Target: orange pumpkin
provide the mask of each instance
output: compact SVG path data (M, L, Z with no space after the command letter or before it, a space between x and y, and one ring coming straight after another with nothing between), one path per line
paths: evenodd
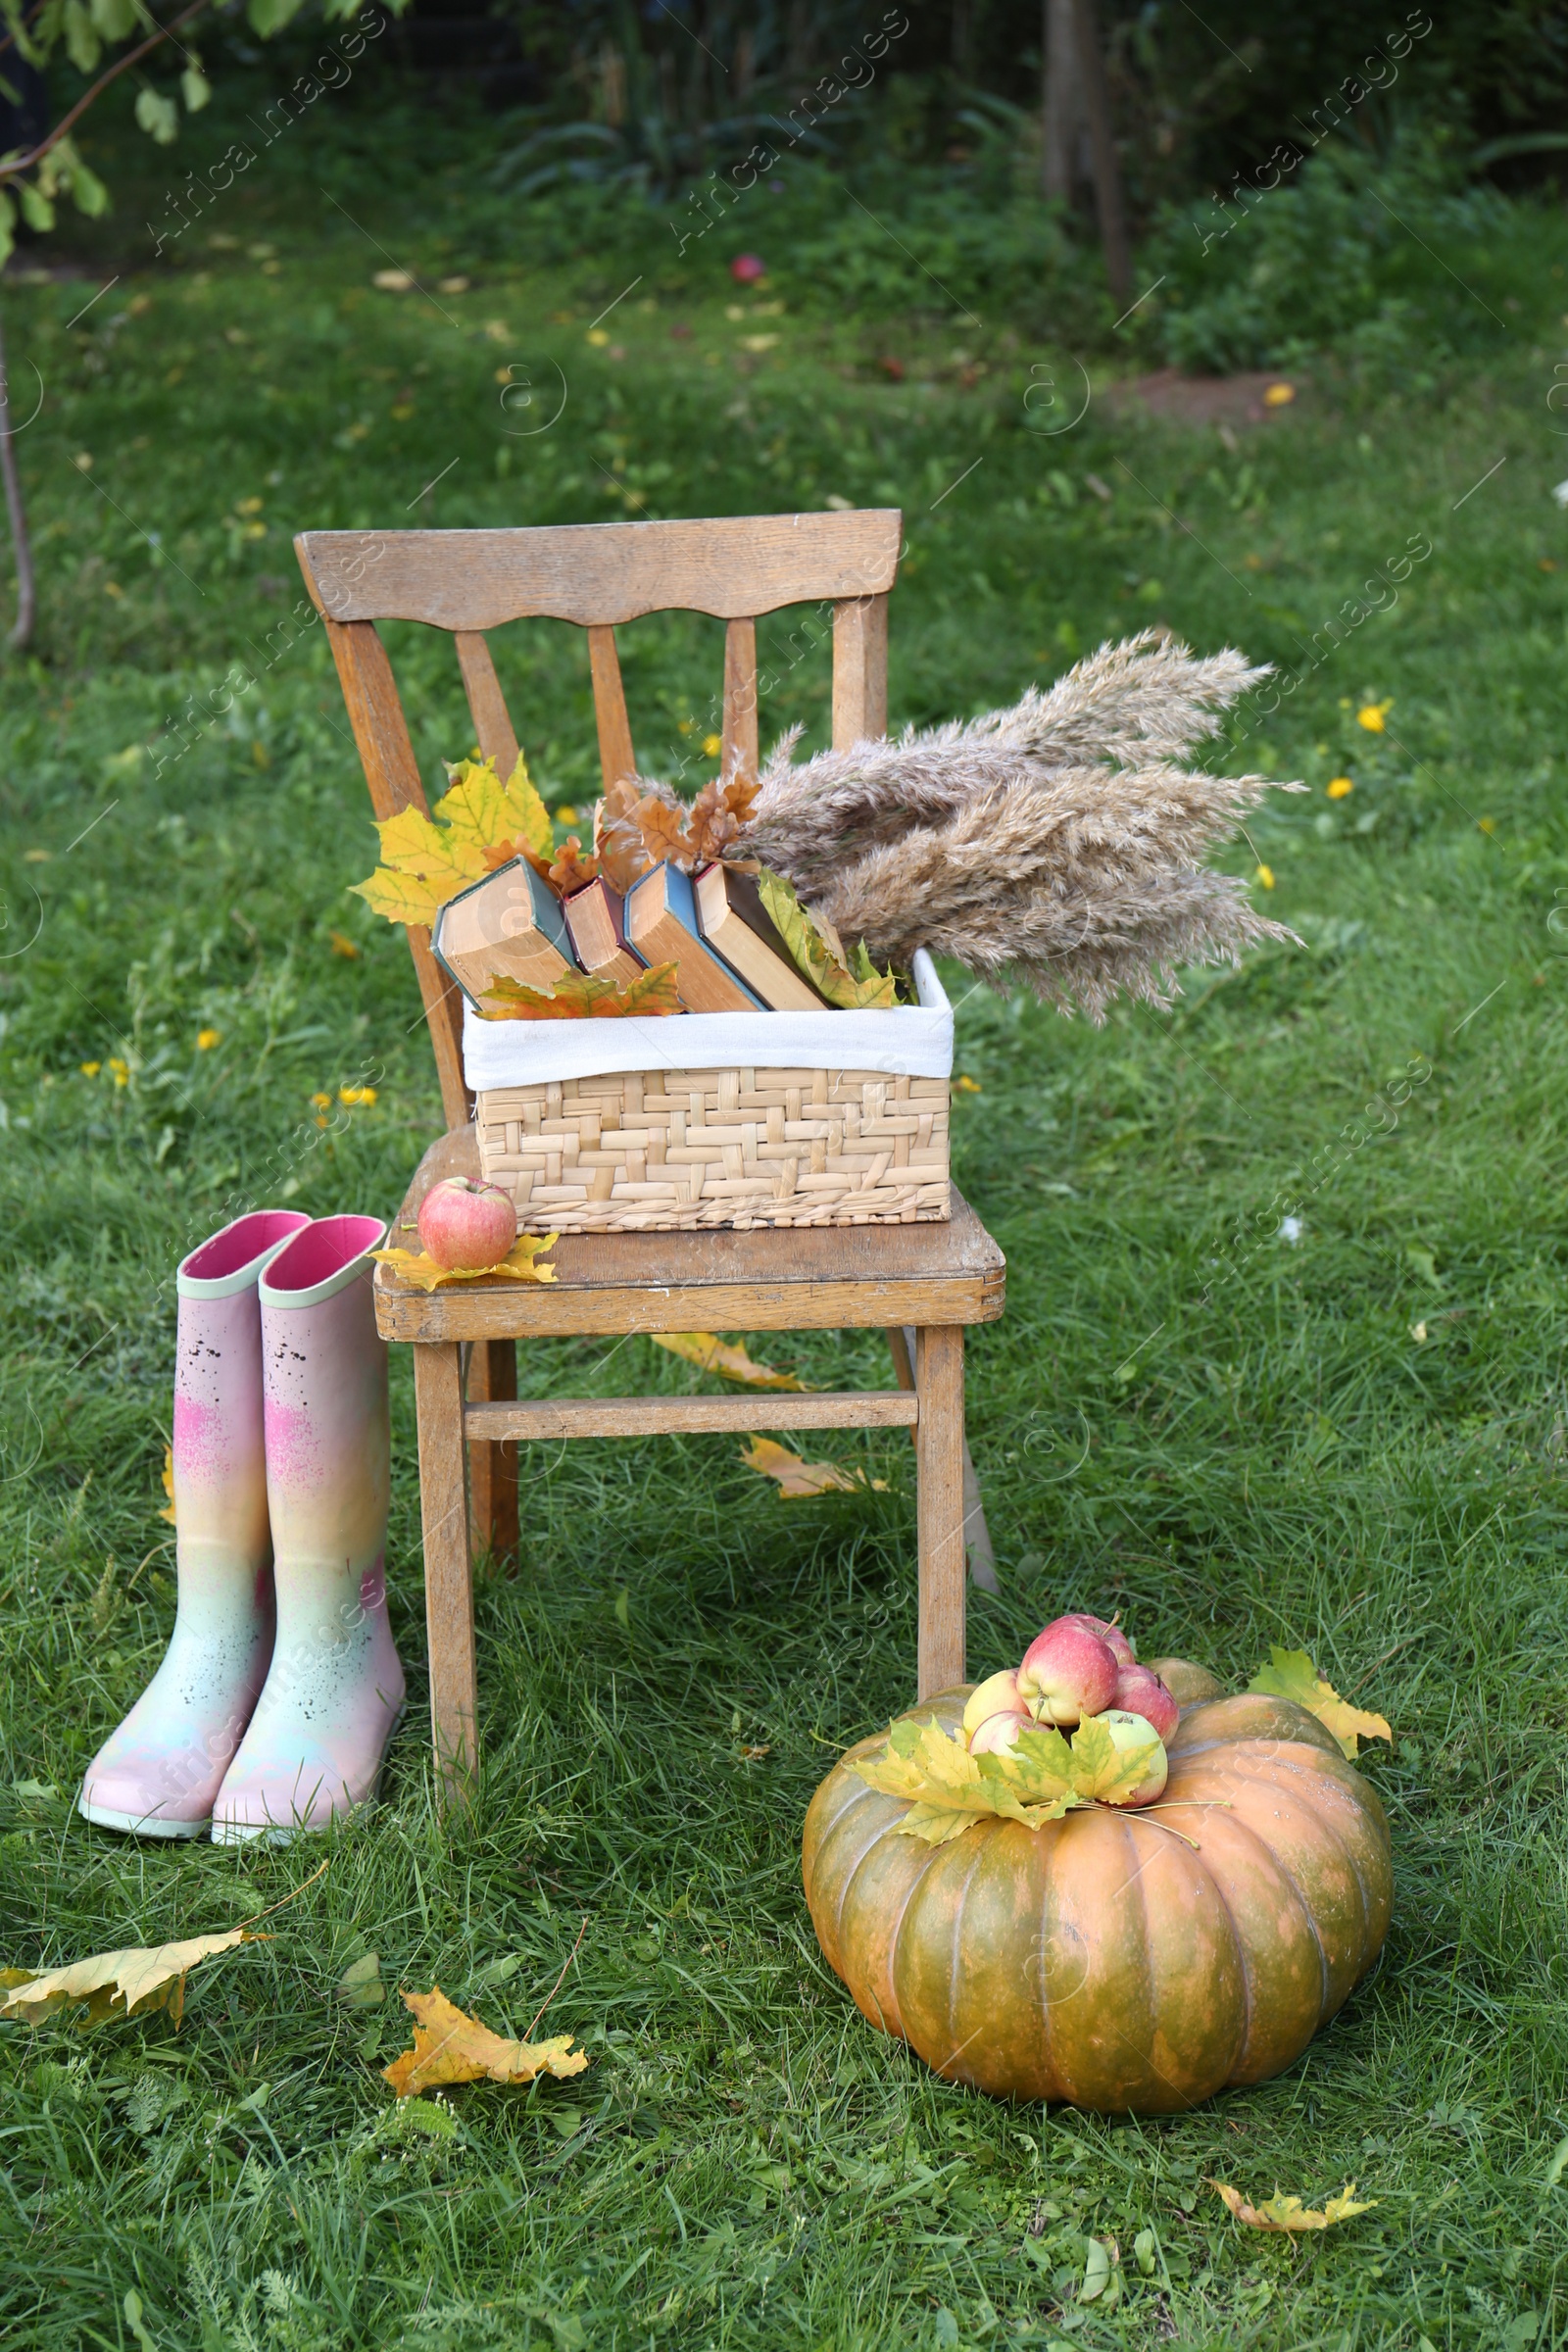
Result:
M1001 2095L1066 2102L1100 2112L1164 2113L1186 2109L1226 2087L1260 2082L1291 2065L1373 1964L1387 1933L1392 1901L1391 1846L1382 1803L1314 1716L1288 1699L1247 1693L1188 1707L1168 1747L1170 1780L1158 1813L1092 1807L1037 1830L1001 1818L980 1822L940 1847L898 1832L907 1802L873 1791L850 1766L882 1747L885 1734L851 1748L816 1791L807 1818L803 1861L806 1894L822 1950L873 2026L906 2040L941 2076ZM907 1712L956 1730L967 1689L953 1690Z

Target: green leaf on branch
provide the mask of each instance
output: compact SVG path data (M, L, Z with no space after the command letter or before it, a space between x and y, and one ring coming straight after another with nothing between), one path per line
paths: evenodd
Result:
M252 28L265 38L285 27L301 10L305 0L248 0L247 17Z
M66 0L63 23L68 56L80 73L89 74L96 69L102 50L102 41L89 10L78 0Z
M181 94L187 113L194 114L205 108L210 102L213 94L211 85L199 66L193 61L180 75Z
M133 0L89 0L91 21L104 39L112 42L122 40L137 26L137 11Z
M55 223L55 207L39 186L20 179L15 184L24 219L29 228L41 233L52 229Z
M134 107L134 117L138 125L160 145L172 144L177 135L178 122L177 109L172 101L150 87L145 87L138 92Z

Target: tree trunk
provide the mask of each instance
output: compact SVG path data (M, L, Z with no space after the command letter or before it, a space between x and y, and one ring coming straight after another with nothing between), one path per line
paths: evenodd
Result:
M17 468L3 330L0 326L0 474L3 478L16 564L18 588L17 617L7 643L15 650L22 650L31 638L35 608L34 574L19 473Z
M1072 0L1083 99L1089 125L1093 163L1097 214L1109 285L1117 304L1126 305L1131 293L1131 265L1126 233L1120 172L1111 119L1108 88L1093 0Z
M1046 199L1070 206L1074 187L1076 159L1082 122L1082 108L1074 24L1074 0L1043 0L1043 193Z

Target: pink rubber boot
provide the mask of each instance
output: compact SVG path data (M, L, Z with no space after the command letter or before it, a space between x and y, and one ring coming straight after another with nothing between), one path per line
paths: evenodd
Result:
M230 1223L182 1261L175 1276L178 1301L172 1442L178 1600L175 1626L164 1660L141 1698L90 1763L78 1801L79 1811L95 1824L151 1837L194 1838L208 1831L216 1794L243 1735L271 1658L273 1612L264 1444L259 1279L269 1262L309 1220L302 1212L259 1211Z
M277 1255L261 1286L268 1499L273 1538L277 1623L271 1665L245 1737L213 1807L213 1838L223 1843L321 1828L371 1794L404 1696L404 1678L387 1620L383 1567L389 1494L388 1350L375 1330L369 1251L382 1242L386 1228L374 1217L342 1215L313 1223Z

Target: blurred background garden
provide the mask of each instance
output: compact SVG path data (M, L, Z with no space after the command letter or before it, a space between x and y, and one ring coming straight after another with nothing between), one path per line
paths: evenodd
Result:
M16 494L31 556L0 569L0 1188L11 1271L0 1297L0 1963L25 1968L233 1926L307 1879L318 1848L137 1848L74 1816L80 1770L162 1654L174 1605L164 1494L177 1258L244 1206L393 1210L441 1112L405 941L350 893L376 854L362 772L290 543L301 528L487 526L897 505L906 531L890 633L893 725L981 712L1145 626L1277 665L1214 757L1308 789L1271 798L1229 863L1300 938L1094 1028L980 988L959 1004L954 1174L1008 1255L1006 1318L971 1336L967 1410L1003 1590L971 1598L970 1672L990 1673L1057 1609L1119 1607L1146 1653L1183 1652L1239 1681L1283 1642L1396 1730L1367 1763L1394 1824L1397 1907L1382 1969L1285 2077L1183 2118L1142 2123L1004 2107L942 2082L861 2021L815 1948L799 1887L800 1822L831 1756L913 1695L913 1466L899 1432L806 1442L884 1485L786 1503L719 1438L541 1448L525 1458L521 1559L478 1564L483 1781L470 1820L442 1819L428 1780L418 1513L408 1361L395 1351L392 1607L413 1695L377 1808L320 1843L330 1868L250 1946L193 1978L184 2024L0 2026L0 2315L17 2345L176 2347L1084 2346L1509 2352L1568 2339L1564 1163L1568 579L1568 11L1542 0L1377 15L1347 5L648 5L140 11L127 0L6 1L11 256L0 277ZM583 1933L548 2020L590 2051L575 2082L395 2104L377 2070L407 2041L396 1986L441 1988L506 2033L524 2030ZM656 616L619 632L641 763L691 792L716 768L720 624ZM583 642L565 625L517 622L491 641L535 781L581 828L599 774ZM829 653L818 613L763 622L761 736L827 740ZM705 1376L648 1344L578 1341L524 1357L525 1395L698 1388ZM472 741L448 647L389 630L426 786ZM1208 2183L1325 2199L1353 2177L1373 2210L1299 2246L1242 2230ZM886 1383L881 1335L734 1336L815 1386Z

